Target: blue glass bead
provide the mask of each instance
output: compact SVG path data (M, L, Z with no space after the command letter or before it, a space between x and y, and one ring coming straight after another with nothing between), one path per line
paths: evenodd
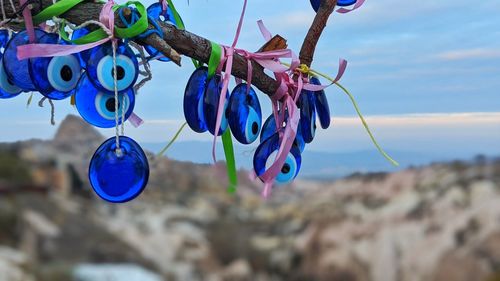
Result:
M187 83L185 91L183 105L184 111L184 115L187 123L192 130L196 132L201 133L207 131L207 127L204 116L203 111L203 98L206 86L206 83L208 75L208 68L204 67L200 67L193 72Z
M267 170L274 162L280 145L279 135L276 133L266 140L259 145L254 155L253 162L255 172L257 176L262 176ZM275 179L277 183L283 184L291 182L298 174L301 166L301 156L300 152L298 148L293 145L280 172Z
M90 50L89 59L86 64L87 66L87 72L90 79L98 89L104 90L110 92L114 92L113 52L111 43L106 43ZM122 42L118 42L116 53L117 75L117 85L118 91L126 91L131 89L137 80L139 71L137 58L131 49L127 45Z
M115 117L115 98L114 93L98 90L90 80L88 76L84 73L79 81L75 95L75 104L78 111L82 118L92 125L102 128L111 128L116 126ZM135 105L135 95L133 90L127 90L129 91L119 93L118 113L119 117L119 124L122 124L122 110L125 110L125 120L127 120L132 113Z
M261 131L260 137L260 141L261 143L266 140L273 135L278 131L275 124L276 124L276 122L273 114L271 114L266 120L263 125Z
M24 30L12 36L7 45L4 52L3 62L4 68L10 81L24 91L37 91L30 75L29 66L29 59L22 60L18 60L17 55L17 47L23 45L28 44L29 40L27 32ZM48 33L39 29L35 29L35 36L38 40Z
M311 143L314 139L316 128L316 115L315 108L314 93L310 91L303 90L300 95L298 101L298 106L300 109L300 123L302 135L306 143Z
M5 29L1 29L0 32L0 48L5 48L9 40L9 31Z
M171 24L177 27L178 25L175 19L173 12L169 6L164 12L161 3L157 2L158 3L154 3L147 8L147 13L150 19L154 19L154 20L163 22ZM145 45L146 50L152 57L156 57L162 54L159 51L149 45ZM171 60L166 57L162 57L157 60L167 62Z
M277 131L275 123L275 119L273 114L271 114L266 120L263 125L262 128L260 139L261 143L276 133ZM301 129L300 122L299 122L297 130L296 137L293 144L295 146L299 149L301 153L304 151L305 147L305 142L302 135ZM282 127L282 130L284 130L284 127Z
M261 129L262 121L262 113L260 104L256 93L252 87L248 88L248 84L242 83L237 85L230 95L228 109L228 122L231 130L236 140L243 144L249 144L254 142L258 137Z
M75 89L81 75L81 67L77 56L71 55L66 56L48 57L40 57L29 59L29 72L36 90L46 97L55 100L61 100L73 95ZM38 43L45 44L59 44L59 36L53 33L48 33L40 38Z
M215 135L215 128L216 124L217 114L222 88L222 83L220 75L216 75L210 79L207 84L206 87L203 100L203 111L208 130L212 135ZM226 101L224 105L220 128L218 134L219 136L223 134L228 127L228 123L226 115L226 111L228 106L229 95L230 94L226 93Z
M315 92L315 107L316 111L320 124L323 129L327 129L330 126L331 120L330 110L327 98L324 90L320 90ZM321 83L317 77L311 77L310 82L315 85L321 85Z
M5 99L12 98L18 96L21 92L22 90L11 82L6 73L2 63L0 62L0 99Z
M337 2L337 6L349 6L354 4L358 1L356 0L338 0ZM314 10L317 12L320 6L322 0L310 0L310 2Z
M135 198L142 193L147 184L149 176L149 167L146 155L138 144L130 138L121 135L119 138L121 153L116 153L116 139L113 137L105 141L97 150L94 154L90 162L89 169L89 179L95 193L106 201L114 203L121 203L129 201Z
M85 50L75 54L78 58L80 62L80 64L82 68L86 68L87 61L90 59L90 54L91 50ZM88 29L84 28L79 28L81 29L74 30L71 36L71 40L75 40L80 38L90 33L90 31Z

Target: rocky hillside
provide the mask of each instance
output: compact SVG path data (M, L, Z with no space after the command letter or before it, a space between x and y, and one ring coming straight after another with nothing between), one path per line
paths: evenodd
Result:
M37 280L110 280L110 265L131 269L138 266L151 274L138 280L252 280L309 280L328 281L373 280L377 281L416 280L485 281L500 280L500 176L500 162L479 158L471 163L457 162L412 169L392 174L355 175L335 182L298 181L293 185L278 188L271 199L263 200L259 195L260 184L250 182L245 172L240 173L241 182L237 195L226 194L223 168L179 162L150 155L151 177L147 190L135 201L120 206L101 202L90 190L86 178L86 167L94 150L104 139L78 118L69 116L62 124L53 141L34 141L1 145L0 164L6 159L17 159L13 163L18 169L0 171L0 281ZM82 268L92 271L92 279L79 276ZM137 280L130 273L128 279L117 277L120 281Z

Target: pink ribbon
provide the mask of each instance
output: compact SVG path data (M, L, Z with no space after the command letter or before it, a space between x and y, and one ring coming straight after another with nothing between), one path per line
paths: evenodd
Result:
M44 57L65 56L87 50L105 43L113 39L114 29L114 15L113 8L114 2L110 0L103 6L98 20L105 25L110 31L109 37L102 39L98 41L86 44L78 45L45 44L29 44L18 46L17 56L19 60L37 57ZM29 31L27 22L26 24L28 32ZM27 0L19 0L22 2Z
M27 31L30 43L34 43L36 39L33 22L32 20L32 16L30 8L27 5L23 10L22 12L25 24L26 30ZM20 0L20 2L21 6L22 6L29 0Z
M365 0L359 0L350 8L343 8L343 7L336 10L337 13L341 13L343 14L351 12L359 8L364 4Z
M241 30L246 10L247 4L247 0L245 0L235 36L233 43L230 47L222 46L223 52L219 66L219 73L225 63L226 66L225 71L223 78L223 85L219 100L219 103L217 113L216 124L214 134L214 138L212 150L212 156L215 164L216 162L216 142L219 131L221 125L225 102L232 71L233 59L236 44L237 44Z
M162 11L163 13L167 10L168 6L168 4L166 0L159 0L160 3L162 7Z
M136 128L140 127L144 122L142 118L141 118L133 112L131 112L133 113L129 116L128 121Z

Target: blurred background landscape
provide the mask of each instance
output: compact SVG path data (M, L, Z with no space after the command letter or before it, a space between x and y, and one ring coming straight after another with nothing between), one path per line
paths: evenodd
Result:
M269 200L260 197L261 183L249 181L247 172L240 171L240 184L236 196L225 191L226 181L214 166L174 160L148 153L151 170L150 182L142 195L131 203L116 205L104 202L92 192L87 179L88 161L104 137L79 117L71 115L64 119L52 140L32 140L0 144L0 280L11 281L39 280L44 281L74 280L78 281L241 280L337 280L341 281L360 280L500 280L500 159L481 156L465 161L456 161L409 168L396 172L356 173L339 180L298 179L292 186L279 186Z

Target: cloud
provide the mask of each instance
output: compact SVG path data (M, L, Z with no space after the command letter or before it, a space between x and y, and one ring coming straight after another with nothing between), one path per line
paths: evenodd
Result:
M391 115L369 116L365 118L370 125L377 126L391 127L408 126L427 126L431 127L450 126L480 125L493 124L497 124L500 128L500 113L486 112L468 112L466 113L435 113L413 114ZM359 124L360 122L359 118L355 117L337 117L333 120L337 126L350 126Z
M469 49L455 50L444 52L436 55L437 58L443 61L453 61L473 59L491 59L500 58L500 49L476 48L472 48L474 49Z

